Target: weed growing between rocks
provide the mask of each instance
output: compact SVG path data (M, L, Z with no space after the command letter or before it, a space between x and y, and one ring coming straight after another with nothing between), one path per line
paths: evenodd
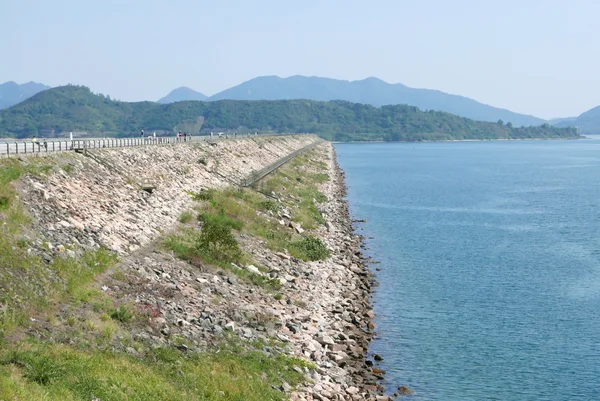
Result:
M188 211L185 211L179 216L178 220L180 223L185 224L191 221L193 217L193 216L192 212Z
M317 238L313 236L307 236L301 240L291 244L291 251L292 255L297 254L300 258L311 261L323 260L330 256L330 251L321 239Z
M113 319L122 323L126 323L132 320L133 316L133 314L126 305L121 305L121 306L115 309L110 313L110 317Z

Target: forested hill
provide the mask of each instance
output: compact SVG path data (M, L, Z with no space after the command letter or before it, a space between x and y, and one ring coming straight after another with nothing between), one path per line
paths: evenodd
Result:
M0 136L21 138L36 135L67 133L71 131L86 131L90 133L106 135L129 136L143 129L147 131L173 131L182 127L189 132L230 130L243 131L310 132L318 134L327 139L344 140L400 140L411 141L465 139L536 138L578 138L575 128L556 128L546 124L536 127L514 127L501 121L493 123L476 121L443 112L428 111L424 112L412 106L400 105L378 107L343 101L324 102L305 100L254 101L238 101L228 100L211 102L189 101L166 104L147 102L130 103L115 101L101 95L95 95L86 87L66 86L51 89L40 93L22 103L0 112Z

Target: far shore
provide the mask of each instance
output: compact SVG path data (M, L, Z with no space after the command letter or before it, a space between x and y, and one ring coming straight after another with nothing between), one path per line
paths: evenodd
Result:
M592 140L596 139L583 135L578 138L501 138L479 139L463 139L441 140L404 141L385 141L381 140L347 141L329 141L334 144L349 143L425 143L448 142L478 142L501 141L536 141L559 140ZM19 142L30 142L32 138L23 138L19 139L15 138L0 138L0 143L4 144L8 142L10 143ZM128 139L125 137L77 137L72 140L91 140L114 139ZM40 137L39 140L56 141L70 141L69 137ZM138 137L128 137L131 138L140 138Z
M465 139L443 140L434 140L412 141L385 141L381 140L359 141L330 141L334 144L350 143L354 144L367 143L429 143L452 142L480 142L503 141L530 141L567 140L594 140L594 138L586 137L587 136L582 136L578 138L504 138L482 139Z

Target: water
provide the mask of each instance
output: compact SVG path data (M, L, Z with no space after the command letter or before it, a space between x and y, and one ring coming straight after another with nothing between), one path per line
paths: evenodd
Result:
M474 142L403 144L336 144L340 166L346 171L351 213L358 218L368 218L358 231L366 237L370 255L381 262L378 277L380 285L373 296L378 336L369 351L385 356L380 366L387 371L385 384L390 391L403 384L415 390L416 400L600 400L600 141Z

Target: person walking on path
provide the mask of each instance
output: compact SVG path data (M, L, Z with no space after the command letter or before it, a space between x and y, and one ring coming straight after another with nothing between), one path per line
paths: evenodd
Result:
M37 144L39 150L40 148L40 143L38 141L37 136L34 135L31 140L33 145L34 151L35 149L35 145Z
M144 138L144 131L142 128L141 133L141 138Z

